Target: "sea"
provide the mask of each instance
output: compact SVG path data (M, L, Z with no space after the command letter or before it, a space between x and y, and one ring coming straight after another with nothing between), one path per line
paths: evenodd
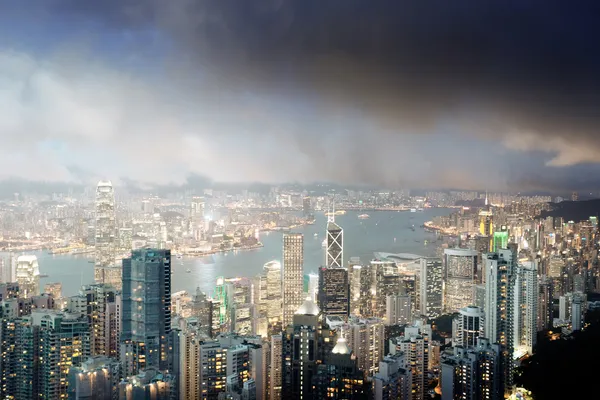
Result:
M421 212L397 211L368 211L370 218L366 219L357 218L365 211L349 211L344 215L335 216L335 222L343 228L343 238L344 264L352 257L359 257L363 263L367 263L374 258L373 252L408 253L426 256L434 256L440 244L436 239L435 233L425 231L421 226L434 217L451 213L452 209L430 208ZM260 239L264 247L251 250L243 250L199 258L172 258L172 292L185 291L193 293L197 288L212 295L217 277L251 277L261 273L265 263L274 260L282 260L282 232L260 232ZM41 289L48 282L62 282L63 297L76 295L81 285L93 283L94 279L92 257L66 254L52 255L44 251L27 252L37 256L41 275L48 275L40 280ZM316 215L315 224L298 227L292 231L304 233L304 274L315 272L324 263L325 253L322 243L325 237L327 217L321 213ZM3 253L0 255L6 258L9 254Z

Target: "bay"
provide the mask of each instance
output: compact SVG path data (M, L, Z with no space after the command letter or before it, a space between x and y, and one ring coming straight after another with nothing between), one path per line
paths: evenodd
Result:
M434 256L439 243L435 241L435 234L425 231L420 225L436 216L449 214L452 210L435 208L421 212L371 211L369 219L359 219L358 215L364 212L350 211L344 215L336 216L336 221L344 230L344 264L352 257L359 257L364 264L373 258L373 252L410 253L426 256ZM239 251L214 255L210 257L173 259L172 272L173 292L185 290L192 294L198 286L205 293L212 293L216 279L220 276L229 277L255 276L261 272L264 264L272 260L281 260L282 252L282 232L261 232L260 239L265 247L247 251ZM63 296L70 296L76 294L82 284L93 283L93 265L89 257L72 255L53 255L40 251L27 253L37 255L41 274L48 276L41 279L41 289L47 282L63 282ZM326 250L321 246L325 235L327 217L322 214L317 214L315 224L303 226L293 230L304 234L304 273L316 272L319 266L323 264Z

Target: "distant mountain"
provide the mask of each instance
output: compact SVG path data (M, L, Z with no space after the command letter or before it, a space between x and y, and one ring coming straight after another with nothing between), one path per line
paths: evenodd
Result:
M600 199L592 199L594 200L578 201L566 201L559 203L551 203L552 210L542 212L542 217L552 216L553 217L561 217L566 221L573 221L577 222L589 219L590 216L600 216Z

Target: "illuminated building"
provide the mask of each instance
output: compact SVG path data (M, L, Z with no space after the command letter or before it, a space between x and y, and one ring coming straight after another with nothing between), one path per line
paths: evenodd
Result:
M348 273L346 269L337 267L323 267L319 269L319 280L318 303L322 313L327 316L338 316L347 321L350 311L350 289L348 279Z
M412 311L411 296L396 294L386 296L386 316L385 320L387 325L401 325L408 324L412 319Z
M111 323L111 318L114 325L116 316L114 309L111 313L111 303L114 307L116 293L115 289L111 286L107 284L96 284L92 285L85 285L80 289L79 294L83 299L82 304L85 304L85 308L71 311L81 312L87 315L90 324L91 356L116 356L116 330L110 331Z
M113 187L111 181L100 181L97 186L96 192L95 211L95 260L94 273L96 283L107 283L119 290L121 289L121 267L115 265L116 249L116 236L115 203Z
M307 296L310 297L312 301L317 302L318 300L317 295L318 297L319 285L319 274L311 273L307 275L308 280L307 285Z
M330 268L344 268L343 259L343 229L339 225L334 222L334 218L332 215L327 223L326 242L327 247L326 252L325 267Z
M444 309L446 313L453 313L473 303L473 286L476 282L477 272L477 262L478 252L470 249L454 248L444 250Z
M538 321L539 287L537 271L536 265L532 262L527 261L519 264L516 269L514 300L514 346L515 351L519 350L524 353L533 354L533 350L536 344Z
M37 257L33 255L22 255L17 258L16 271L16 281L19 286L20 297L27 298L40 295L39 277L40 273Z
M229 313L230 309L229 302L229 297L227 294L225 279L222 277L217 277L213 300L214 305L213 308L217 318L213 318L213 326L217 327L219 328L214 330L214 333L221 332L225 332L229 331L230 316Z
M16 340L17 354L20 354L16 376L16 390L15 399L29 399L40 398L51 399L66 398L68 393L68 377L71 367L79 365L90 356L90 345L89 326L87 317L83 314L65 313L52 310L33 311L31 315L24 317L16 324Z
M204 235L205 217L205 201L203 197L195 196L191 199L190 212L190 232L195 240L202 240Z
M491 343L502 345L502 359L504 371L504 381L507 387L512 386L512 359L514 351L515 309L515 263L513 251L509 249L503 249L496 253L490 253L486 255L486 288L485 311L485 337L489 339Z
M350 289L350 313L354 315L360 315L360 295L361 291L360 284L360 278L362 267L360 262L360 258L356 257L352 257L348 262L348 270Z
M349 322L342 325L337 329L339 335L345 339L357 360L357 367L367 375L371 376L378 371L379 363L384 357L384 325L382 319L372 318L364 319L352 318Z
M507 226L503 225L502 225L500 230L493 233L493 242L492 251L494 252L507 248L508 244L509 235Z
M358 368L356 358L352 351L343 338L338 338L335 346L326 357L325 363L317 366L316 373L313 377L313 391L312 396L316 399L352 399L367 398L370 393L369 388L366 383L364 373Z
M488 238L489 243L488 247L488 251L491 251L493 247L493 235L494 231L493 216L491 209L484 210L482 209L479 213L479 233L484 237Z
M179 374L178 378L179 392L179 396L183 399L199 399L201 392L201 386L199 378L201 373L200 354L200 348L203 337L200 330L198 319L194 317L179 320L180 331L178 335L179 345Z
M442 278L443 276L443 272L442 261L438 259L422 258L420 261L420 283L419 287L420 291L420 314L432 318L437 318L442 314L443 286Z
M475 346L478 338L483 337L484 325L484 315L483 310L475 306L469 306L459 310L459 314L457 318L457 331L455 336L453 339L453 345L456 346L470 347Z
M123 260L122 324L122 330L120 352L126 376L133 376L145 369L156 368L160 370L166 370L168 366L168 337L171 331L171 250L142 249L133 251L131 258Z
M44 289L44 293L50 294L53 298L54 298L55 302L60 303L62 299L62 283L58 282L53 282L55 283L49 283L45 284Z
M119 383L119 400L135 400L139 399L150 400L171 400L171 392L175 384L175 377L165 374L158 370L153 368L149 368L134 376L130 376Z
M553 317L553 294L552 281L546 277L542 277L539 284L538 316L538 321L537 328L537 332L553 328L552 327Z
M283 290L283 327L288 326L292 322L294 314L302 304L303 300L303 235L299 233L287 233L283 235L283 280L282 284Z
M376 400L385 400L412 399L411 386L412 379L410 370L407 366L405 353L398 352L395 354L386 356L379 364L379 372L373 378L373 398Z
M270 345L270 355L269 378L269 399L273 400L277 400L281 399L282 391L282 334L272 335Z
M386 314L387 300L387 296L400 294L403 291L402 278L394 261L381 261L375 260L370 263L371 272L374 276L374 283L372 287L374 295L373 308L372 312L374 317L381 318L385 318Z
M68 398L76 400L110 400L117 399L119 394L118 386L120 381L120 364L112 359L104 356L97 356L88 359L79 366L70 368L69 375Z
M282 343L282 396L287 400L297 400L309 398L313 392L313 378L317 373L318 365L324 363L328 354L332 351L335 344L336 333L320 321L320 310L312 301L306 300L298 309L293 318L292 324L288 325L283 334Z
M586 307L586 295L580 292L575 292L572 297L571 310L571 331L578 331L582 329L584 325L584 319Z
M429 367L429 342L431 339L431 326L427 325L413 325L405 328L404 335L399 337L390 339L390 354L396 354L401 351L406 357L407 368L410 369L412 398L417 399L424 399L427 388Z
M475 347L468 348L460 346L454 346L452 355L443 356L441 364L441 378L442 400L500 400L504 398L504 392L502 362L502 350L500 345L490 343L489 339L477 338L477 342Z
M263 273L265 277L265 292L263 300L266 304L266 315L270 323L274 323L282 320L282 310L283 304L281 278L281 264L277 261L272 261L265 264L263 268L264 272Z

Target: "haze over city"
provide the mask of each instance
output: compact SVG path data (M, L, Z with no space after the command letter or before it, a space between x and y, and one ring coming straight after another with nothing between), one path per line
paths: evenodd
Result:
M118 185L133 181L140 186L183 185L198 175L217 182L323 182L423 189L486 189L551 192L594 189L598 182L600 144L597 133L600 59L596 48L598 4L585 1L573 6L560 1L456 2L326 2L282 0L232 1L82 1L59 0L16 2L0 1L0 131L2 138L0 179L91 184L107 176Z

